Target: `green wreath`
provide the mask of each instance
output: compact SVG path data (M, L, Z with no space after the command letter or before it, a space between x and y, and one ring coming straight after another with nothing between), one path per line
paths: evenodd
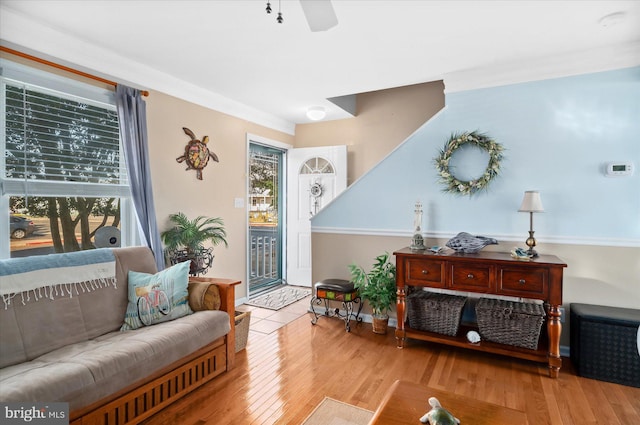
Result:
M485 135L474 132L466 132L461 134L453 134L446 143L439 156L434 159L441 183L445 186L444 191L457 194L470 196L477 192L486 189L487 185L500 173L500 162L503 158L503 146ZM476 179L468 181L463 181L455 177L449 170L449 162L454 152L464 144L472 144L489 153L489 161L486 169L482 175Z

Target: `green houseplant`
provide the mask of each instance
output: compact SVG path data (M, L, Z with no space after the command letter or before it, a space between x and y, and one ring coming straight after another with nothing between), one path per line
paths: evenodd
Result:
M172 264L188 260L192 260L190 267L190 273L194 275L205 273L211 265L213 259L212 248L205 248L203 243L210 241L214 247L222 243L227 247L226 233L223 220L217 217L213 218L199 216L192 220L188 219L184 213L179 213L169 215L169 220L173 223L173 227L161 233L161 238L166 247L167 253Z
M389 254L385 253L376 257L373 265L370 271L366 271L361 266L354 264L349 265L349 269L351 273L351 279L355 286L359 291L361 297L368 302L373 311L373 331L376 333L386 333L389 311L396 301L396 269L395 265L389 262Z

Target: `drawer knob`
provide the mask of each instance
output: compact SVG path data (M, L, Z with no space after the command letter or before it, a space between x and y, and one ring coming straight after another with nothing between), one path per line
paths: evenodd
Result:
M422 270L422 274L425 275L429 274L428 273L428 270Z
M467 275L468 280L469 279L473 279L474 277L474 275L470 273Z
M525 279L519 279L518 283L523 285L527 282L526 281Z

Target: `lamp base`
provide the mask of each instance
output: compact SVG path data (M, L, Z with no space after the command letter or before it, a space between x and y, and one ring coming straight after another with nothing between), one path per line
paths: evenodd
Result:
M416 251L422 251L426 249L422 235L418 234L414 234L414 235L412 239L412 243L410 247L411 250Z
M530 230L532 231L529 231L529 237L525 240L526 245L530 248L527 250L527 255L530 257L537 257L538 255L534 248L536 245L536 241L533 235L534 235L534 231Z

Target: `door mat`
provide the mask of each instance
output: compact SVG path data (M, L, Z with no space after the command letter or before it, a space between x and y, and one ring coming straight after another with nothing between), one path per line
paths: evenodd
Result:
M367 410L326 397L323 400L303 423L303 425L367 425L375 413Z
M245 304L273 310L278 310L306 297L311 294L311 290L308 288L304 288L289 286L283 287L251 299Z

